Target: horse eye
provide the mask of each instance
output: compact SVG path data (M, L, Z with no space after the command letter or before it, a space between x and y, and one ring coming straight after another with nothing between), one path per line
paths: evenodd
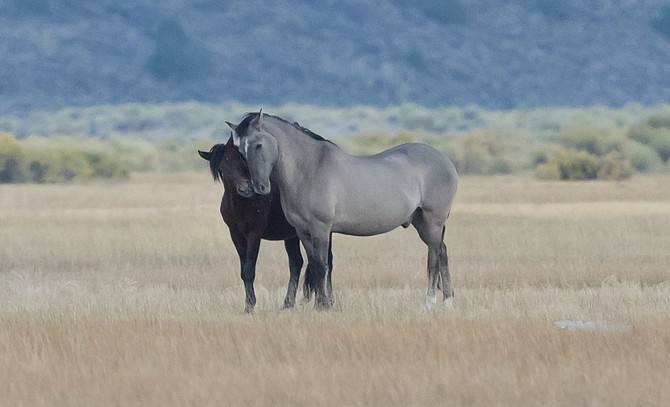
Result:
M259 143L255 145L255 149L258 150L262 147L262 143Z

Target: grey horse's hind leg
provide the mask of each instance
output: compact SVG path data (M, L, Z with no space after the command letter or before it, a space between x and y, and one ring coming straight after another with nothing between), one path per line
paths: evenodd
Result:
M439 261L439 266L441 277L442 283L443 299L446 300L454 295L448 263L448 253L447 248L444 242L440 244Z
M443 225L439 225L432 223L426 219L426 215L422 211L416 213L412 220L412 224L416 229L421 239L428 246L427 270L428 274L427 305L431 306L436 303L436 291L440 278L445 276L441 271L441 247L443 244L442 239ZM447 283L443 281L443 285Z

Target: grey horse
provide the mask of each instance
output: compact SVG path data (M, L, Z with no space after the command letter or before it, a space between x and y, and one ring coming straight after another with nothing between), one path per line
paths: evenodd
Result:
M247 114L238 125L227 123L233 129L235 142L247 161L253 190L260 195L270 194L271 188L278 188L281 196L281 204L288 222L293 225L306 250L316 283L316 308L331 308L333 303L327 281L328 271L328 250L331 233L361 236L382 234L398 227L413 225L428 248L427 270L428 274L427 305L436 304L436 291L442 279L443 301L454 296L448 264L447 248L444 242L445 226L457 190L458 176L453 163L433 147L418 143L403 144L372 156L351 156L332 143L296 123L291 123L278 117L260 112ZM270 175L274 172L276 181L271 186Z

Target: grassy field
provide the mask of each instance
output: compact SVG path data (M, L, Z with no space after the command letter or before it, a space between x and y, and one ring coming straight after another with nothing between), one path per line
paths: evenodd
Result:
M425 249L412 228L373 238L335 237L334 310L317 313L310 302L290 311L280 310L289 275L282 243L268 242L262 246L257 275L257 312L243 315L244 298L236 254L217 209L222 189L205 173L134 175L129 182L58 185L0 185L0 405L88 406L92 405L155 406L177 405L256 406L276 405L387 406L391 405L508 406L657 406L670 404L670 175L637 176L623 182L546 183L523 177L463 178L447 231L455 293L454 308L425 311ZM596 321L595 329L567 329L557 326L558 321Z

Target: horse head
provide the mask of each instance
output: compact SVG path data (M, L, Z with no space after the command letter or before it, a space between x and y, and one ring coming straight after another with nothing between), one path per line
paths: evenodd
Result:
M233 187L240 196L248 198L254 195L250 180L247 164L242 155L233 142L233 137L231 136L226 144L218 144L212 147L209 152L198 150L199 155L210 163L210 169L215 180L221 180L226 188Z
M254 193L261 195L268 195L271 191L270 176L278 159L278 146L276 138L264 129L263 124L263 115L262 110L257 114L250 114L245 117L239 125L228 124L234 132L233 138L236 145L246 161L248 166L251 183Z

